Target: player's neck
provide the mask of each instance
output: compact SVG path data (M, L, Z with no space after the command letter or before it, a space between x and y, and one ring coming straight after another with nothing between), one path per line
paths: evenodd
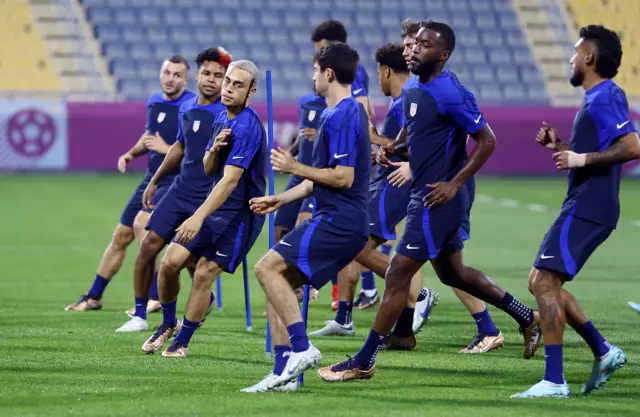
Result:
M211 104L215 102L220 98L220 94L215 95L210 97L205 97L204 95L200 94L197 101L198 105L202 106L206 106Z
M231 120L238 116L246 107L242 106L228 106L230 107L226 107L227 115L228 120Z
M329 108L333 108L344 99L351 97L351 85L343 86L336 82L329 86L328 95L327 93L326 102Z
M390 90L391 96L394 100L402 94L404 84L408 81L409 75L399 75L395 77L390 80Z
M607 79L603 78L598 75L594 73L586 73L582 85L583 89L587 92L603 82L607 81Z
M171 95L169 95L165 93L163 93L164 99L167 101L174 101L181 97L183 94L185 90L184 88L179 91Z
M443 66L442 68L437 68L433 73L425 75L419 75L419 82L422 84L427 84L440 75L444 70Z

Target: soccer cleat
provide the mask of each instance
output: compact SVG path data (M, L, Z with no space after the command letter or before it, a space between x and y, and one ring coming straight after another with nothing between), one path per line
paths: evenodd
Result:
M538 312L534 310L534 321L526 328L520 328L520 332L524 338L524 349L523 358L527 360L534 356L537 349L539 348L542 335L539 319Z
M293 392L298 390L298 386L297 381L293 380L279 387L269 389L269 385L278 378L278 375L271 373L262 380L256 384L250 387L242 389L241 392L249 393L264 392L272 391L283 392Z
M627 361L626 354L621 349L614 345L612 345L608 353L602 357L596 359L593 365L591 375L587 383L582 388L582 394L588 394L603 386L611 377L615 371L621 368Z
M430 314L433 308L438 305L439 299L439 294L432 290L427 288L424 289L427 290L427 294L424 300L417 302L414 311L414 315L412 328L414 334L418 334L428 322Z
M186 357L188 353L188 347L183 345L175 340L174 340L170 346L162 353L162 357L175 357L177 358Z
M303 373L308 369L314 367L321 361L322 357L321 352L313 345L309 343L309 347L306 351L300 352L291 352L286 366L281 375L276 378L268 384L268 389L272 390L278 387L283 386L290 382L295 380L297 376Z
M640 313L640 303L630 302L628 304L630 308L639 313Z
M497 350L504 347L504 338L501 332L496 335L490 335L481 333L477 333L472 343L465 348L459 351L459 353L466 354L473 354L484 353L489 352L493 350Z
M414 333L407 337L400 337L396 335L391 334L380 348L382 350L401 350L405 351L414 349L416 345L416 339Z
M317 373L320 378L327 382L344 382L354 380L367 380L372 378L375 372L375 364L370 367L369 369L365 370L360 369L354 359L350 357L347 360L340 363L318 369Z
M369 296L365 295L365 293L361 291L353 305L353 308L357 310L362 310L375 307L379 304L380 300L377 290L373 296Z
M161 349L166 341L175 335L180 331L180 323L175 326L165 326L164 324L156 327L153 335L143 344L142 348L142 352L146 354L151 354Z
M334 320L330 320L325 322L325 327L309 334L310 337L316 337L339 336L355 336L355 327L352 322L345 325L341 325Z
M161 310L161 305L159 300L149 300L147 304L147 313L151 313L160 312ZM131 308L126 311L126 314L130 317L134 317L135 312L135 308Z
M570 398L570 388L566 381L562 384L553 383L545 380L543 380L534 385L526 391L512 395L511 398Z
M149 327L147 320L136 316L132 318L116 330L116 332L135 332L148 331Z
M102 310L102 300L92 299L88 294L84 294L79 300L72 304L65 307L65 311L81 311L98 310Z
M332 287L332 299L331 308L334 312L338 309L339 299L339 293L337 284L333 284Z

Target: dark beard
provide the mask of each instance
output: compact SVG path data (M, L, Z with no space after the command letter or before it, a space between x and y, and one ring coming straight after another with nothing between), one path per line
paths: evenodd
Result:
M583 85L584 79L584 73L583 73L579 71L574 71L569 81L572 86L574 87L578 87Z
M416 75L421 79L427 79L431 76L437 71L438 67L438 62L434 61L429 61L421 63L417 63L416 61L412 61L412 67L411 72ZM418 66L416 67L416 63Z

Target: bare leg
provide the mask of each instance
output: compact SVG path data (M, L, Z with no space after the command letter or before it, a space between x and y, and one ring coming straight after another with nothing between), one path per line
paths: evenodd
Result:
M104 278L109 280L115 276L120 269L126 256L126 250L133 241L134 237L133 229L119 223L113 234L112 239L105 251L98 267L97 274Z

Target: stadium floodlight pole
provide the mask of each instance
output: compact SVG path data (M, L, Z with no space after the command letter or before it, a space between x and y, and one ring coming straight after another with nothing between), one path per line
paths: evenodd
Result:
M243 261L244 288L245 302L246 327L246 332L252 332L252 312L251 307L249 282L247 261L246 258Z
M217 308L220 312L221 311L223 307L222 298L221 276L219 275L216 280L216 294Z
M272 74L270 70L266 70L266 87L267 109L267 126L268 148L270 150L274 149L274 137L273 114L272 80ZM267 316L266 332L265 353L267 358L271 358L272 347L271 334L268 315ZM268 213L269 237L269 248L273 247L275 243L274 241L275 237L274 213ZM269 187L268 191L269 195L274 195L274 173L272 165L269 162Z

